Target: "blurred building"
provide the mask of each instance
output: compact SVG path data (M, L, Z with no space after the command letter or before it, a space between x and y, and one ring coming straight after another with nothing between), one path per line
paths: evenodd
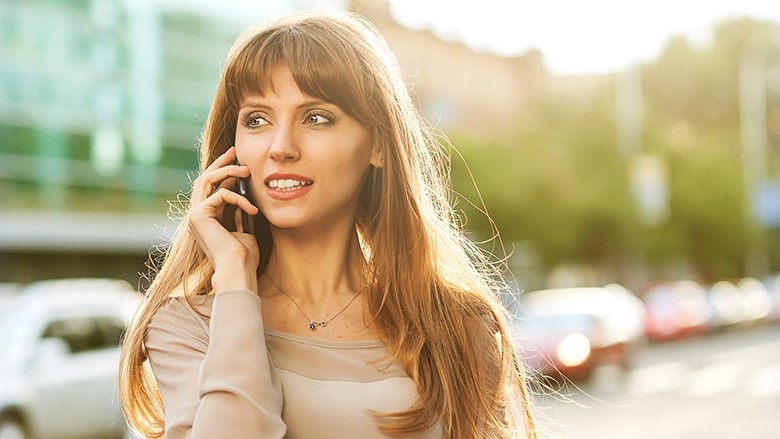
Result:
M276 1L272 7L251 8L251 13L228 15L215 10L217 2L164 0L3 0L0 4L0 281L25 281L64 276L114 276L136 282L152 245L163 243L172 226L166 217L169 202L185 191L197 167L196 143L218 80L220 64L238 33L249 22L309 6L322 6L336 1Z
M405 76L424 115L434 126L445 132L477 137L484 136L511 138L516 134L512 125L532 108L533 104L543 99L564 99L574 105L588 101L605 89L613 86L613 75L597 75L562 77L551 76L545 69L542 52L532 50L520 56L511 57L499 56L486 51L476 51L459 42L442 39L429 30L413 30L403 26L393 19L388 0L352 0L349 8L369 18L377 27L395 53Z
M462 134L474 135L495 134L497 130L511 130L509 124L512 118L506 116L520 114L528 107L534 96L539 94L548 84L548 76L543 67L541 53L533 51L523 56L513 57L500 57L490 53L475 51L456 41L447 41L426 30L412 30L399 24L392 18L388 1L354 0L351 8L369 18L377 27L397 56L399 63L423 113L436 127L446 132L457 131Z
M445 132L477 136L511 133L511 117L523 112L537 95L566 91L565 79L548 77L538 51L510 59L468 49L460 43L442 40L430 32L406 29L393 20L386 1L287 0L262 8L239 2L231 9L203 0L3 0L0 4L0 281L22 282L61 276L112 276L136 282L152 246L164 244L174 224L167 219L168 203L187 190L197 168L196 145L218 80L220 64L237 34L250 22L308 7L345 8L364 14L375 23L396 54L420 108L434 126ZM577 96L603 79L576 78Z

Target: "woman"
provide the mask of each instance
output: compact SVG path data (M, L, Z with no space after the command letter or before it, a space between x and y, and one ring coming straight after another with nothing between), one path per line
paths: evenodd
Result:
M443 155L413 105L390 49L369 23L356 16L298 14L244 33L230 51L207 122L201 144L201 174L193 183L189 211L149 289L146 303L124 341L120 375L121 397L128 422L146 437L361 438L402 436L409 437L484 438L534 437L522 369L511 344L500 304L493 298L490 265L460 232L448 200ZM250 188L246 197L233 190L242 178ZM253 217L245 231L241 214Z

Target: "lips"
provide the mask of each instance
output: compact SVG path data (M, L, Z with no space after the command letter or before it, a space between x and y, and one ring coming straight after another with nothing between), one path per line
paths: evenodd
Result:
M285 191L298 189L304 187L309 186L314 183L311 181L306 181L291 179L276 179L266 182L267 186L272 189Z
M270 174L264 181L265 186L267 191L272 198L279 199L289 199L301 196L309 190L315 181L302 176L294 174Z

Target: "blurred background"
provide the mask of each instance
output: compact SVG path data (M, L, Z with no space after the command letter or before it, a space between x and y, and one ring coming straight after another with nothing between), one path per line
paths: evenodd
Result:
M31 382L52 387L51 370L85 370L85 360L111 369L115 355L83 360L84 345L116 350L106 318L121 326L146 283L142 275L151 249L166 242L175 225L166 214L197 172L196 146L227 50L243 27L255 21L310 8L358 11L374 22L395 52L421 112L452 141L453 197L472 238L500 257L506 254L513 290L506 303L518 321L518 344L541 381L537 397L544 438L780 438L780 296L777 275L780 271L780 8L771 1L671 2L631 5L603 0L585 3L556 1L535 5L507 1L457 2L394 0L277 0L273 2L185 0L0 0L0 320L32 291L110 290L127 296L114 317L80 316L76 325L65 310L29 316L41 339L62 338L68 346L47 342L27 354L41 367ZM0 384L0 437L57 437L28 388L24 398ZM57 380L61 402L75 400L61 390L77 381L72 375ZM100 338L106 343L79 344L80 337ZM114 434L94 428L96 438Z

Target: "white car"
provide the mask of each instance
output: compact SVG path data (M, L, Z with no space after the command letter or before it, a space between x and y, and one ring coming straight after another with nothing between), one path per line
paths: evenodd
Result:
M38 282L28 285L0 309L0 439L123 438L127 429L118 404L116 381L119 354L118 345L121 336L140 302L141 296L127 282L103 279L74 279Z

